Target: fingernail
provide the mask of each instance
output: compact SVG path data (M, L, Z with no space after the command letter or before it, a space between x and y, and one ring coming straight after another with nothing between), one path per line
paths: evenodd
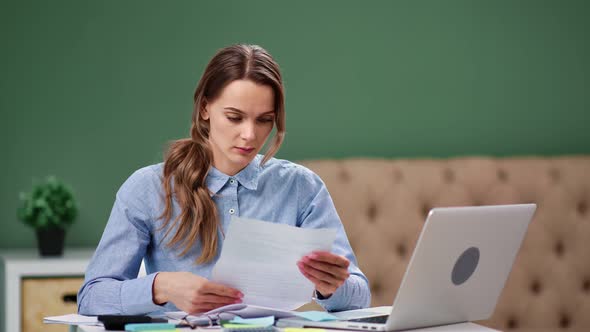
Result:
M308 256L313 259L319 258L317 257L319 256L315 253L312 253L312 254Z

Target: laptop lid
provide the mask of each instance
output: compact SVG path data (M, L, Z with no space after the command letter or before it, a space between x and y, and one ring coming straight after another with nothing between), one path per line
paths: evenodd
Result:
M519 205L437 208L431 210L428 217L404 276L387 322L387 330L392 330L430 326L487 319L492 315L536 208L536 204L519 204Z
M407 268L385 324L379 324L347 321L325 322L310 322L297 319L284 319L281 325L310 326L345 329L389 331L449 324L487 319L492 315L497 302L511 269L529 224L537 207L534 204L434 208L429 213Z

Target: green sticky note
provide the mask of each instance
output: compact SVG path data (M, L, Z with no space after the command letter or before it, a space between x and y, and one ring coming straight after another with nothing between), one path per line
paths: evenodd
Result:
M265 326L255 325L249 325L233 323L227 323L222 325L225 328L241 328L239 329L248 328L261 328Z

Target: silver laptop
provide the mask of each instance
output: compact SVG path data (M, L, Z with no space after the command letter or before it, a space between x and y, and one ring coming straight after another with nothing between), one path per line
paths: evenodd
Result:
M387 307L387 314L377 308L372 308L341 313L339 321L317 322L309 321L299 318L286 318L278 321L277 326L316 327L354 330L391 331L443 325L487 319L492 315L500 294L504 286L536 208L535 204L437 208L432 209L429 213L391 308Z

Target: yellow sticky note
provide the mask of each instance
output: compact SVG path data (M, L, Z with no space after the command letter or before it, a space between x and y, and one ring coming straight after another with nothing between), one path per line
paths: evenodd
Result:
M284 332L323 332L327 331L325 329L313 328L286 328L285 327Z
M224 329L225 328L261 328L265 326L257 325L238 324L234 323L227 323L223 324Z

